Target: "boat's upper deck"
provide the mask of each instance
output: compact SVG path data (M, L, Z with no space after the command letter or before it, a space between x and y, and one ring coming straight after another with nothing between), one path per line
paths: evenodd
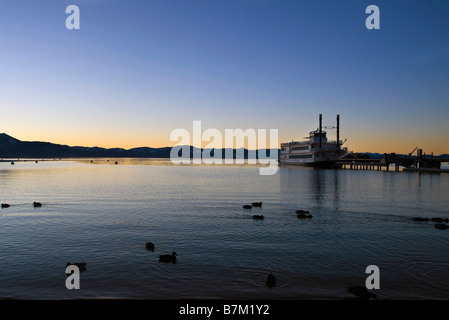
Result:
M309 133L309 137L305 137L303 138L307 140L299 141L293 141L289 142L281 143L281 147L291 147L301 145L307 145L316 144L320 143L320 131L318 130L314 130L316 131L312 131ZM337 141L328 141L327 138L327 134L325 131L321 131L321 143L324 144L337 144Z

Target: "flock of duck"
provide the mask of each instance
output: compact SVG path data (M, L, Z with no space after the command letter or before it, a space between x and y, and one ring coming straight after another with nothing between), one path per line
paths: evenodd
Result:
M174 251L170 254L159 255L159 261L162 262L175 264L177 261L177 253ZM270 289L276 285L276 278L271 271L266 278L265 281L266 286ZM254 202L250 205L244 205L243 208L246 209L250 209L253 207L262 207L262 202ZM155 244L151 242L147 242L145 245L146 250L153 252L155 251ZM265 216L261 215L252 215L253 219L263 220Z
M173 251L171 254L167 254L161 255L159 257L159 261L162 262L171 263L175 264L177 260L177 253ZM155 248L155 247L154 243L150 242L148 242L145 244L145 248L149 251L150 251L154 252Z
M171 263L175 264L177 260L177 252L173 252L170 254L159 255L159 260L160 262ZM276 285L276 278L271 272L267 277L265 282L267 286L267 287L271 288ZM155 248L155 247L154 243L150 242L145 243L145 248L149 251L150 251L154 252Z
M348 292L355 295L357 299L368 300L372 298L379 299L375 294L370 292L363 286L346 287ZM159 255L158 259L160 262L176 264L177 260L177 254L174 250L171 254L167 254ZM445 228L449 228L448 226L440 222L449 222L449 219L435 218L430 219L428 218L414 218L415 221L430 221L439 222L435 226L436 228L443 229L442 224ZM276 277L271 271L265 279L265 285L270 289L276 285L277 281ZM313 217L309 211L299 209L301 210L296 210L297 217L300 219L309 219ZM68 262L66 266L74 265L78 267L81 273L87 270L87 262L76 262L74 263ZM262 207L262 202L252 202L251 205L243 205L243 209L251 209L254 207ZM145 245L146 250L153 252L155 251L155 244L151 242L147 242ZM264 215L253 215L252 218L258 220L264 220ZM37 202L33 202L33 207L41 207L43 203ZM0 208L9 208L11 204L2 203Z
M168 263L172 263L175 264L176 262L176 258L177 254L176 252L172 252L172 254L168 254L160 255L159 257L159 261ZM76 262L74 263L68 262L66 266L68 267L69 266L74 265L78 267L80 272L83 272L87 270L87 263L85 262ZM154 251L155 249L155 245L151 242L147 242L145 246L145 248L149 251Z
M309 219L313 217L310 213L309 211L303 210L296 210L297 216L300 219L305 219L309 218ZM254 207L262 207L262 202L252 202L252 204L250 206L249 204L243 205L243 208L246 209L251 209ZM265 216L261 215L253 215L252 218L258 220L263 220Z
M1 206L2 210L4 208L8 208L12 205L6 203L2 203ZM33 207L42 207L42 203L38 202L33 202Z
M354 295L356 299L361 300L367 300L374 299L379 300L376 294L368 291L366 287L358 285L356 286L346 287L346 291ZM297 218L302 219L310 219L314 216L310 212L306 210L299 209L296 210ZM267 287L271 288L276 285L276 277L270 272L266 278L265 283ZM252 202L251 205L247 204L243 205L243 208L249 210L255 207L262 207L262 202ZM263 215L253 215L252 218L254 219L261 220L265 219Z
M412 221L422 222L426 222L430 221L435 222L435 228L442 230L444 230L449 229L449 225L445 224L449 222L448 218L435 217L435 218L414 217ZM299 209L301 210L296 210L297 216L300 219L309 219L313 217L310 213L310 212L305 210ZM262 202L254 202L250 205L247 204L242 206L245 209L252 209L252 207L260 207L262 206ZM252 218L254 219L263 220L265 216L261 215L253 215Z

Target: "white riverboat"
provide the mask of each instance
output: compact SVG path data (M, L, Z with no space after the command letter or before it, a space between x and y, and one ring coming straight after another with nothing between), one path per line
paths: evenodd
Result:
M338 167L337 161L347 154L347 148L342 147L342 143L339 139L339 115L337 115L337 141L331 141L327 139L327 134L322 127L322 116L320 113L319 118L319 129L310 132L308 137L305 137L303 141L294 141L283 143L281 143L280 160L280 164L293 164L323 167Z

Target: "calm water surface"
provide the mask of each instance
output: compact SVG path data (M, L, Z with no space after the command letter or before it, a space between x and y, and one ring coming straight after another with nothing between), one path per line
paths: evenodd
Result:
M375 293L382 299L449 299L449 230L435 230L433 222L413 222L413 216L449 218L449 174L424 174L392 172L310 169L292 166L282 166L275 176L260 176L258 166L173 166L166 160L120 160L118 165L99 159L80 161L32 162L0 163L0 202L11 204L10 208L0 209L0 298L50 299L95 298L115 297L122 298L175 299L181 298L296 299L343 299L351 297L344 288L348 286L365 284L365 267L374 264L380 268L380 289ZM65 268L68 261L87 261L87 270L81 274L81 290L65 289ZM159 263L157 255L178 252L177 264ZM270 289L263 282L270 271L277 275L278 285ZM296 209L310 210L313 219L297 219ZM262 200L263 208L243 209L242 205ZM157 247L154 252L147 251L144 244L150 240ZM252 220L251 214L264 214L265 220ZM32 201L43 202L42 208L33 208Z

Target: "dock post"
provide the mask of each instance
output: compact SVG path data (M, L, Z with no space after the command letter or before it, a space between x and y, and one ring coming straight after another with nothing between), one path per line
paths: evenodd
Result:
M319 146L321 149L322 143L322 114L319 114Z
M336 123L337 127L337 145L339 149L340 146L340 129L339 131L340 124L340 115L337 114L336 120L337 124Z

